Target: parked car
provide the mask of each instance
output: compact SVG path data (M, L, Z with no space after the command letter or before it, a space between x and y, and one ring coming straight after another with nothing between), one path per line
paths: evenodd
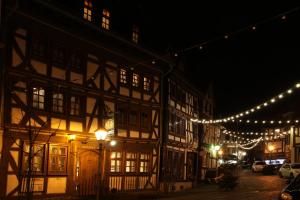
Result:
M293 179L292 179L290 183L280 192L279 196L279 200L299 200L300 198L300 176L299 174Z
M266 166L266 163L263 161L255 161L252 166L252 172L262 172L264 167Z
M282 165L282 166L279 170L279 175L280 177L289 178L293 178L297 176L300 172L300 163L295 163L291 164L286 164Z
M265 174L271 174L271 175L276 173L275 165L267 165L263 167L262 173Z

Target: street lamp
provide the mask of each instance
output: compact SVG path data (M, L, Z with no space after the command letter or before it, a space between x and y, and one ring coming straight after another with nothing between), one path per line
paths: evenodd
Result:
M272 160L271 162L272 156L272 151L274 150L274 146L273 145L270 145L269 144L268 149L270 153L270 164L272 164Z
M98 200L100 200L100 189L102 189L102 180L101 167L102 151L103 147L103 143L106 139L108 134L107 130L104 128L100 128L96 130L95 133L96 138L99 143L99 147L98 162L98 180L96 198ZM102 163L103 165L103 162Z

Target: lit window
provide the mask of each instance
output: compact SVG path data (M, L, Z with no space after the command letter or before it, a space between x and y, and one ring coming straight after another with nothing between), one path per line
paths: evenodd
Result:
M149 154L142 154L141 152L140 157L140 172L145 172L143 173L148 172L149 172L149 158L150 158Z
M67 152L67 147L63 146L54 145L50 145L49 158L49 166L48 170L52 172L61 172L65 173L66 171Z
M90 0L84 0L84 7L83 18L88 21L91 21L92 19L92 1Z
M132 41L136 43L138 43L139 39L139 29L135 24L133 27L132 37Z
M33 155L31 162L32 162L32 171L37 172L43 172L44 166L43 168L44 162L44 154L45 146L43 145L37 144L33 144L33 148L32 149L33 153L34 157ZM29 144L25 144L24 147L24 156L23 169L24 171L28 171L29 167L28 159L29 155Z
M110 17L110 13L107 9L103 9L102 16L102 28L109 30L110 28L110 23L109 19Z
M136 157L137 159L136 153L126 153L126 172L136 172Z
M127 84L127 71L125 69L121 69L120 72L120 82L124 84Z
M138 74L134 73L133 74L132 85L135 87L139 87L140 78Z
M51 109L55 112L59 112L62 113L63 111L63 94L61 93L54 93L53 96L53 100L52 104L53 102L52 108L54 109Z
M146 91L150 92L151 90L151 82L150 78L146 77L144 77L144 82L143 89Z
M80 113L80 101L79 97L75 96L72 96L70 102L70 114L73 115L79 115Z
M44 109L45 91L42 87L36 87L38 88L33 88L33 105L31 105L35 108L43 110Z
M114 172L121 172L121 152L111 152L111 170L109 171Z

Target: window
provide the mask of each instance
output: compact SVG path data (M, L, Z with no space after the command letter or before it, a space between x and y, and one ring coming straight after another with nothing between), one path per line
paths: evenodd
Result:
M150 124L150 120L149 122L150 119L150 116L148 112L141 112L141 128L144 129L149 129L150 125L149 127Z
M71 69L76 70L81 70L82 68L83 62L80 56L79 57L79 53L73 53L70 58L70 65Z
M102 16L102 28L103 28L107 30L111 29L110 28L110 23L109 19L110 17L110 13L107 9L103 9Z
M182 124L181 118L177 117L176 117L175 126L175 133L179 135L180 135L181 127L181 122Z
M48 170L52 172L55 172L66 173L67 151L67 147L63 146L55 145L50 145L49 156L49 165Z
M37 144L33 144L33 150L32 148L33 154L32 161L32 171L37 172L38 172L42 173L44 169L43 164L44 166L44 159L45 145ZM28 144L24 144L24 154L23 158L24 160L23 165L23 169L24 171L28 171L29 167L28 159L29 157L29 151L30 145Z
M198 113L198 98L197 97L193 97L193 109L194 113Z
M120 72L120 82L124 84L127 84L127 71L125 69L121 69Z
M145 154L141 153L140 156L140 172L145 172L143 173L148 172L149 172L149 165L150 167L149 162L150 156L149 154Z
M58 112L62 113L63 111L63 94L61 93L54 93L53 96L52 101L53 99L52 104L52 108L53 112Z
M169 113L169 131L174 133L175 131L175 120L176 118L175 114L171 113Z
M136 153L126 153L126 172L136 172L136 160L137 158Z
M183 106L186 102L186 95L185 91L181 88L177 87L177 102L181 104Z
M125 108L119 107L117 113L118 119L117 117L117 122L120 127L126 127L127 123L127 119L126 110Z
M138 26L134 25L133 28L132 37L132 41L136 43L138 43L139 39L139 30Z
M92 1L90 0L84 0L84 7L83 14L83 18L88 21L92 21L92 6L93 8L92 3Z
M172 166L174 167L173 172L173 177L176 177L177 180L181 180L183 179L184 163L184 153L178 152L174 152L173 158L173 162Z
M44 60L46 59L46 43L39 40L33 39L32 46L32 57L37 59Z
M111 152L111 170L109 171L114 172L121 172L121 152Z
M151 79L147 77L144 77L144 82L143 89L148 92L152 91L151 90Z
M133 87L139 87L140 81L140 76L138 74L134 73L133 74L132 83Z
M176 84L174 82L170 82L170 97L174 99L175 101L176 97Z
M138 121L138 115L137 111L133 110L131 110L129 114L129 125L135 127L137 127Z
M193 131L193 136L194 138L198 138L198 125L196 123L192 123Z
M42 110L44 109L45 97L45 90L41 87L34 87L33 90L33 105L32 103L33 108L41 109Z
M70 114L73 115L79 115L80 113L80 100L78 96L71 96L70 103Z
M65 64L65 52L63 48L61 47L55 47L54 49L53 47L52 58L52 64L56 66L62 67L66 67L64 66Z

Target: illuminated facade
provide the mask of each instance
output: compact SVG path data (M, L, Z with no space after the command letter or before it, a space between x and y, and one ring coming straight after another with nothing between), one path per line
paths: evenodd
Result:
M197 118L201 110L199 104L203 95L187 83L175 89L176 94L171 92L179 76L172 75L163 80L163 74L170 70L171 61L137 45L141 39L140 30L137 25L128 25L133 28L132 33L128 33L128 39L120 38L109 31L113 29L113 9L107 4L102 5L92 0L77 0L70 12L62 10L65 5L53 4L37 0L26 1L20 0L17 8L13 1L8 3L6 9L12 12L5 17L5 47L1 53L1 58L5 57L1 79L1 129L0 148L1 152L0 163L0 198L14 199L31 193L42 198L63 195L87 196L96 195L98 171L102 174L103 189L122 191L159 190L160 186L159 173L162 165L171 169L170 163L160 163L163 154L174 164L179 161L178 170L170 172L176 175L176 181L193 183L197 180L198 150L201 142L198 125L191 122L190 118ZM109 132L109 140L115 140L116 144L112 147L109 142L105 142L99 166L99 147L94 132L102 126ZM164 102L168 103L168 113L163 112ZM163 123L166 119L171 120L172 126ZM55 13L55 19L51 16L43 13ZM162 98L166 92L167 102ZM166 135L168 141L161 142Z

